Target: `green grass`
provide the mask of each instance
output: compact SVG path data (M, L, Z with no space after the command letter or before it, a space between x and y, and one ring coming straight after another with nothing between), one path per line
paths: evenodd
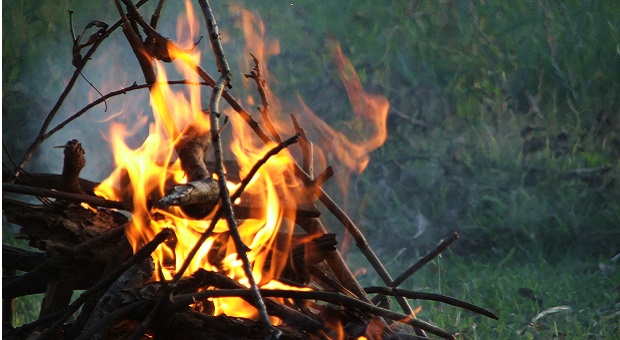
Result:
M576 259L553 265L543 260L528 262L507 258L490 261L478 259L470 260L451 254L434 260L403 283L401 288L430 293L439 293L458 298L492 311L499 317L498 321L438 302L420 301L411 301L412 308L422 308L417 317L459 334L458 339L617 339L620 335L619 294L620 270L608 262ZM409 256L400 261L389 263L391 272L397 274L404 270L403 264L409 265L412 260ZM357 277L363 285L381 285L380 279L371 273ZM390 303L395 310L399 308L393 299ZM355 257L351 261L363 263L362 259ZM537 317L541 312L545 315Z
M34 295L26 296L15 299L13 303L14 312L12 325L17 326L34 321L38 318L41 304L44 294L36 294ZM8 244L12 246L28 249L37 250L28 246L28 242L24 240L16 240L12 234L13 230L3 217L3 225L2 236L3 244ZM17 275L21 275L21 272L16 272Z

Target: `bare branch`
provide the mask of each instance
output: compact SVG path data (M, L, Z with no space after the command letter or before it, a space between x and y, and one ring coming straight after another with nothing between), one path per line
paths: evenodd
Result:
M250 54L252 57L255 65L252 70L249 74L244 74L245 78L250 78L254 80L257 86L257 89L261 98L262 107L257 107L269 131L276 142L280 143L282 139L269 117L270 105L268 99L266 86L266 81L262 78L261 73L259 60L252 54Z
M115 24L111 25L91 47L83 57L83 62L78 66L54 105L46 117L35 140L31 144L23 156L19 168L24 168L25 166L30 160L38 148L46 138L45 136L48 128L54 118L68 95L71 91L77 79L84 68L87 61L91 59L93 55L101 43L114 31L121 25L122 21L118 20ZM140 0L135 7L140 7L149 0ZM16 177L18 177L20 173L16 173Z

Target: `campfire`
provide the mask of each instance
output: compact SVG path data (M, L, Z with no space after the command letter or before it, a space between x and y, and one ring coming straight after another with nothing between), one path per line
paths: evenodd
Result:
M350 62L335 43L334 61L364 135L356 140L332 129L301 102L298 111L285 116L270 89L263 43L248 47L251 65L245 76L260 98L256 114L249 112L234 96L234 83L213 12L206 0L200 0L197 14L188 0L181 26L190 28L190 41L171 40L156 30L163 0L149 22L139 10L144 1L115 0L120 19L112 25L93 20L86 28L96 31L87 37L74 34L73 61L75 74L29 149L3 188L3 192L37 197L41 203L31 204L9 195L3 196L3 210L7 220L22 227L16 237L26 239L42 253L3 245L3 297L6 308L15 297L45 292L39 319L15 329L5 321L2 334L8 338L115 339L119 338L198 339L240 338L327 339L424 339L431 335L452 340L456 335L418 318L408 300L419 299L438 301L495 319L494 313L452 297L399 289L399 285L439 254L459 237L453 232L433 250L393 280L371 248L360 230L322 187L335 173L325 160L339 162L346 171L361 173L369 162L369 153L381 146L387 136L388 100L365 91ZM108 134L116 169L99 184L80 178L89 142L72 139L59 147L65 154L62 174L27 173L23 168L44 140L106 99L140 89L149 90L152 118L130 125L111 122ZM54 128L49 125L98 45L120 28L133 51L146 82L105 94ZM381 287L362 287L340 253L337 240L344 236L332 234L321 212L332 214L343 226L385 285ZM220 77L213 78L200 66L207 50L211 49ZM203 34L209 37L210 46L192 40L200 35L200 14L206 23ZM180 81L167 79L167 68L172 63L185 78ZM137 147L129 142L137 130L149 132ZM243 9L244 23L260 20ZM320 131L315 141L307 131L309 125ZM248 23L245 35L261 35ZM388 307L389 295L398 302L398 309Z

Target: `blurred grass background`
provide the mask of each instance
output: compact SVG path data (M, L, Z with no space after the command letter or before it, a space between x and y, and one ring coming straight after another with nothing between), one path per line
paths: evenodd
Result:
M237 1L263 18L267 37L280 40L281 53L269 59L267 67L274 81L270 87L285 103L295 106L298 93L317 114L338 129L355 132L355 126L344 124L351 109L334 66L329 45L336 39L355 67L366 90L389 98L388 138L384 146L374 152L366 172L352 177L346 202L347 211L395 277L452 231L457 230L462 238L444 255L403 284L404 288L438 292L465 299L499 313L499 322L484 319L443 305L423 303L420 317L463 334L463 338L583 338L610 339L620 337L620 274L611 258L620 252L620 42L620 5L615 1L533 1L509 2L474 0L464 1L391 1L380 5L370 0L345 2L271 2ZM59 92L56 86L70 74L70 45L66 10L71 7L84 23L94 19L114 21L113 3L24 0L3 4L3 141L16 158L21 156ZM223 48L234 52L236 39L241 36L229 12L230 4L212 3L221 30L231 39ZM354 268L368 267L352 247L348 258ZM541 311L559 305L571 308L530 321ZM49 71L38 79L35 92L29 84L34 68ZM380 284L371 269L359 279L366 284ZM64 47L66 57L60 50L49 51L50 44ZM168 10L177 11L183 5L170 2ZM332 188L339 200L346 200Z

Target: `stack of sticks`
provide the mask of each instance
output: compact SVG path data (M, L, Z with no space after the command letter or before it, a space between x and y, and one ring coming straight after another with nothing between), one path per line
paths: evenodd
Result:
M95 196L93 190L97 184L78 177L84 165L84 151L77 139L64 144L65 162L61 175L27 173L23 169L42 142L96 105L115 95L143 88L150 89L156 81L152 60L169 61L179 48L155 29L164 1L159 2L152 20L148 24L137 10L145 1L115 0L121 19L111 27L98 21L91 24L99 29L84 43L74 37L74 75L44 122L41 130L19 164L14 162L9 184L3 184L3 192L35 196L43 203L36 205L3 196L4 212L9 222L22 226L19 235L43 253L3 245L3 296L5 321L2 334L10 339L36 338L95 339L121 338L140 339L147 337L207 339L218 338L275 338L290 339L322 338L425 339L428 333L447 339L454 339L453 333L416 318L408 299L440 301L495 319L495 315L487 310L448 296L398 289L400 285L459 238L456 233L451 234L434 249L394 280L369 245L359 228L321 187L334 174L331 166L315 177L312 161L312 142L293 115L292 119L297 134L287 139L281 137L269 119L269 108L259 60L254 58L255 68L245 76L255 81L262 100L259 110L266 129L229 93L231 74L220 40L215 19L207 0L199 0L220 75L217 81L189 59L182 58L212 89L208 110L211 126L210 135L200 135L187 128L187 143L181 143L175 148L189 181L185 184L171 184L167 195L152 203L161 206L180 205L188 215L198 219L214 212L210 227L204 232L172 279L154 281L155 275L151 255L162 243L174 243L174 232L166 228L134 253L124 236L129 220L116 210L132 212L131 199L112 201ZM312 290L284 290L262 289L254 278L236 223L252 212L252 203L239 206L230 204L240 197L258 169L277 153L295 143L300 145L303 165L295 163L291 171L304 188L300 195L310 198L295 210L295 223L311 237L292 250L291 262L278 280ZM146 82L104 95L52 129L49 125L90 57L105 38L118 27L122 29L138 60ZM270 149L243 178L233 179L242 184L232 194L226 186L227 177L234 173L234 162L224 162L220 135L221 97L235 110ZM185 272L199 248L213 233L216 221L224 219L228 226L227 238L231 238L249 283L248 288L216 271L199 270L187 276ZM383 282L383 287L361 287L335 246L335 236L327 231L314 204L318 201L340 221ZM14 329L10 321L12 298L45 292L39 319ZM213 314L212 297L240 297L258 310L258 321ZM386 296L394 296L402 312L393 311L385 307ZM207 163L203 157L208 147L213 148L215 162ZM73 302L70 297L77 290L84 290ZM86 203L98 209L88 209L79 204ZM282 322L276 326L272 322L273 316ZM146 38L141 38L139 27L144 31ZM89 48L83 58L80 51ZM182 80L170 84L188 84Z

